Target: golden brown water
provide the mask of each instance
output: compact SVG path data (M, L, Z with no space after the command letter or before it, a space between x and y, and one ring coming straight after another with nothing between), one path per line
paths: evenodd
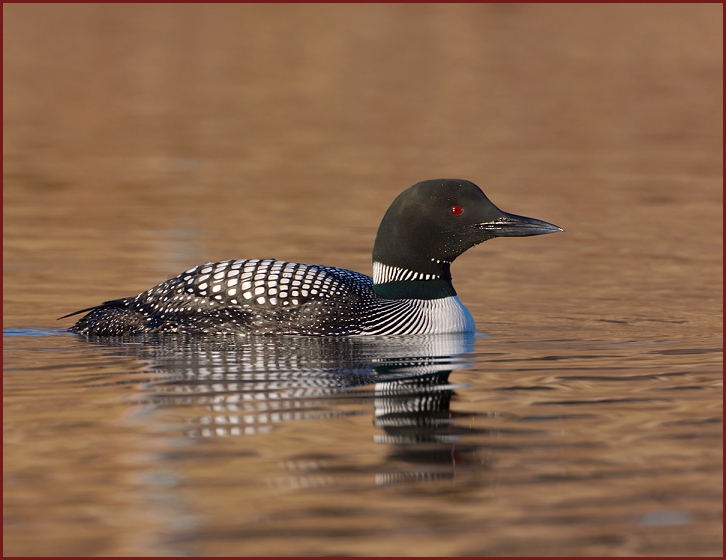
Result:
M4 554L25 555L722 555L722 5L30 5L4 4ZM142 343L88 341L62 332L57 316L113 298L133 295L200 262L236 258L274 258L370 271L370 252L379 220L397 193L419 180L449 176L472 179L501 209L558 223L567 233L536 238L495 240L466 253L453 266L455 286L477 321L479 337L363 342L239 340L233 343L171 339Z

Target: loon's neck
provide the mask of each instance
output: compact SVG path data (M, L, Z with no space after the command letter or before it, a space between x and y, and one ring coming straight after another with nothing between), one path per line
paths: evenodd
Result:
M387 299L438 299L457 295L451 281L450 262L442 261L433 261L427 264L427 272L420 272L413 270L389 265L373 261L373 271L374 291L380 296Z

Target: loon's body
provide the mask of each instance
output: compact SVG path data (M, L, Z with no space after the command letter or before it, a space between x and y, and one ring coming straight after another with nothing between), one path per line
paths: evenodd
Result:
M196 266L136 296L111 301L73 313L89 312L68 330L80 334L111 336L148 333L251 334L287 334L319 336L425 334L475 331L474 319L458 298L451 282L450 265L455 258L472 246L497 236L527 236L563 231L553 224L503 212L491 203L480 189L471 182L455 179L439 179L417 183L396 198L381 222L373 251L373 277L341 268L285 262L272 259L230 260Z

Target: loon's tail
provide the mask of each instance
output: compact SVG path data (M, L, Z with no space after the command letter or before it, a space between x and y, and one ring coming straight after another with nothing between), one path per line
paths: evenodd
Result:
M58 318L57 320L59 320L80 314L86 312L104 309L113 308L124 308L128 302L131 298L122 298L120 299L112 300L104 302L101 304L87 308L82 309L68 314Z
M83 317L67 330L77 334L104 336L119 336L149 332L149 322L143 313L131 307L135 299L130 297L105 302L100 305L80 310L59 319L87 312Z

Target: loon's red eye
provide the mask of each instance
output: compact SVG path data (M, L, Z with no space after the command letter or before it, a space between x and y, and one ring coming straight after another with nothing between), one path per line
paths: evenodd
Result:
M451 212L452 214L457 216L462 214L463 210L463 208L462 207L458 205L455 205L451 207Z

